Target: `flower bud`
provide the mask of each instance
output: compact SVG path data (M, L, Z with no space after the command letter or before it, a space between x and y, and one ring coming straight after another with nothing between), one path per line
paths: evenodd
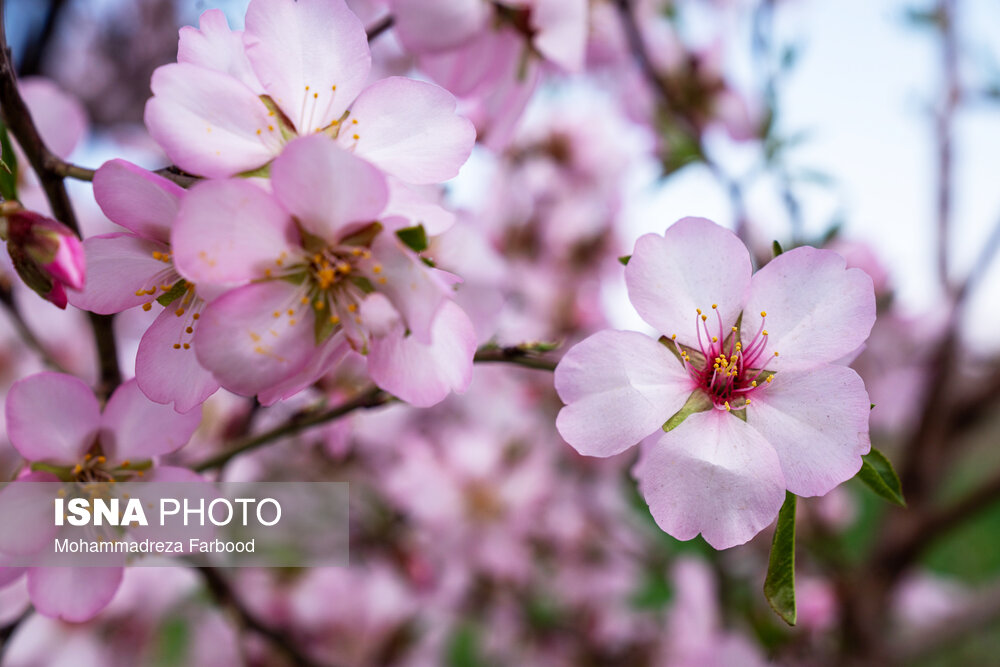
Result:
M33 212L14 207L8 207L4 217L8 251L18 274L27 285L60 308L65 308L67 301L64 285L78 290L83 288L85 277L85 263L83 246L72 230L61 223Z

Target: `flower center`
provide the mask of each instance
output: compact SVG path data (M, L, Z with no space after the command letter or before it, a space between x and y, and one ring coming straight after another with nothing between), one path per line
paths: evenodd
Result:
M677 344L675 334L671 338L686 369L698 386L711 400L715 408L726 411L744 409L751 403L751 397L754 392L772 382L774 373L765 369L766 363L778 355L778 351L768 351L768 332L766 328L766 312L761 312L762 324L749 342L741 341L739 326L733 325L727 329L724 325L716 304L712 304L716 322L709 326L709 316L698 309L695 321L699 350L690 351ZM691 351L700 353L700 358L691 356Z

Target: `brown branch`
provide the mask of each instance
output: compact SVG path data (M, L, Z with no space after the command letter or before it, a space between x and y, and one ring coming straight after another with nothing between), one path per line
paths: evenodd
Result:
M30 113L19 92L15 71L4 27L4 1L0 0L0 112L7 127L17 141L39 179L55 218L80 234L80 229L61 175L52 170L52 165L63 162L47 148L32 120ZM93 329L101 371L99 393L107 397L121 381L111 317L87 313Z
M558 362L542 356L531 350L530 346L518 345L517 346L497 347L486 346L477 350L474 359L475 363L507 363L537 370L554 371Z
M938 236L937 269L940 282L947 289L949 285L949 267L950 233L952 209L953 145L953 128L955 115L960 99L960 88L958 58L958 43L956 19L957 0L940 0L937 10L940 21L942 41L942 61L944 93L941 107L936 115L935 132L938 171L937 184L937 232Z
M906 637L896 642L891 652L894 664L906 665L926 659L930 655L945 649L970 636L993 627L1000 616L1000 585L996 584L977 594L962 610L948 616L937 626L920 630L918 634Z
M312 659L297 647L294 640L283 632L264 623L241 601L228 581L215 568L207 567L198 568L205 581L207 588L217 602L232 612L241 626L261 636L284 654L292 664L301 667L324 667L322 663Z
M391 15L387 15L366 29L367 39L369 43L388 30L394 25L394 17Z

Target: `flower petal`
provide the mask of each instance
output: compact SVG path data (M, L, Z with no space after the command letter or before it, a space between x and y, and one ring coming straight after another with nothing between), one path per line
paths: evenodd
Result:
M39 613L50 618L57 618L70 622L84 622L94 617L109 604L117 591L123 575L123 567L41 567L28 570L28 591L32 602Z
M742 325L743 331L753 335L760 327L762 310L767 313L766 328L769 332L767 354L779 351L781 356L766 363L769 369L805 368L834 361L856 350L868 337L875 320L875 297L872 278L860 269L847 269L845 260L836 252L801 246L778 256L754 275Z
M110 220L147 239L168 243L171 229L178 211L180 198L185 194L182 188L162 177L124 160L116 159L107 162L96 171L93 182L95 200Z
M555 371L555 388L566 406L559 413L556 424L561 436L582 455L606 457L621 453L656 431L682 407L694 389L692 380L681 364L662 344L638 332L605 330L591 336L571 348L563 357Z
M432 324L443 304L449 299L451 288L442 278L441 273L425 265L417 255L403 244L394 233L383 231L376 238L372 246L372 260L361 267L377 291L387 296L405 321L408 328L417 341L425 343L430 342Z
M152 75L151 85L154 95L146 104L144 119L150 134L163 149L174 164L191 173L208 177L225 177L261 167L280 152L282 141L279 127L258 95L241 82L225 74L187 63L176 63L158 67Z
M449 300L441 308L434 320L431 331L431 342L427 344L419 342L414 335L406 336L402 326L386 336L372 339L368 359L368 374L378 386L405 401L418 407L428 407L442 401L451 390L462 394L471 382L473 357L476 349L476 336L471 322L462 309Z
M384 210L388 199L388 187L384 175L374 166L340 147L324 135L312 135L292 141L272 164L271 173L275 196L305 229L332 244L339 240L341 234L350 223L375 221Z
M141 238L131 233L115 233L87 238L83 243L87 273L83 291L70 291L68 295L69 301L78 308L101 314L117 313L152 301L156 296L136 293L141 290L176 282L179 276L172 266L154 258L152 252L169 253L170 248L166 244Z
M60 158L67 158L85 135L88 123L86 113L80 102L74 97L61 89L50 80L40 77L29 77L20 81L19 86L21 94L39 133L48 148Z
M311 306L299 303L304 291L297 286L284 281L270 281L248 285L228 292L206 306L196 330L194 346L198 359L226 389L244 395L254 395L282 382L302 369L311 358L316 348Z
M676 334L678 342L694 347L698 346L696 308L705 311L709 317L708 326L718 327L715 314L709 312L713 304L718 304L718 312L726 329L735 324L749 291L752 268L748 251L735 234L704 218L684 218L670 227L663 236L648 233L638 240L633 254L624 271L630 300L640 316L660 333L669 336Z
M58 478L50 473L42 472L32 472L4 485L0 492L0 516L4 516L4 530L0 532L0 553L9 556L31 556L46 547L50 548L58 530L53 521L53 500L58 488ZM49 484L41 484L37 482L49 482Z
M188 317L176 315L176 309L165 308L141 338L136 355L136 381L142 392L152 401L162 404L172 404L177 412L186 413L201 404L220 387L210 372L200 365L193 349L183 347L191 344L192 336L187 330L198 324Z
M532 4L531 23L536 32L532 40L533 44L546 59L570 72L576 72L582 69L588 29L588 9L586 0L537 0Z
M491 13L490 5L480 0L390 0L391 13L394 19L393 27L400 41L408 51L415 54L448 50L466 43L487 26Z
M351 351L350 345L342 334L337 333L317 349L301 370L279 383L259 392L259 400L262 405L268 406L292 396L312 385L323 377Z
M178 63L189 63L224 73L240 81L253 91L262 95L264 91L246 55L245 51L242 31L234 31L230 29L224 13L217 9L211 9L204 12L199 19L199 28L185 26L180 29L177 59Z
M247 56L264 88L293 123L300 134L306 134L339 119L364 86L371 67L371 58L364 26L342 0L253 0L247 9L244 38Z
M143 394L134 379L118 387L108 401L102 419L103 438L102 445L109 460L117 462L128 459L141 460L173 452L187 444L201 420L201 409L195 409L183 414L176 412L172 407L153 402Z
M691 415L675 429L657 438L650 438L643 443L640 459L633 471L657 524L667 533L680 540L688 540L700 533L714 549L724 549L747 542L774 520L785 498L785 486L777 454L762 436L745 422L724 411L711 410Z
M854 476L861 468L863 455L870 451L869 428L870 401L862 380L854 370L841 366L827 365L803 372L789 371L776 374L773 381L753 394L752 404L747 408L747 422L761 434L777 452L788 490L799 496L823 495Z
M278 261L298 251L297 234L292 220L271 195L252 183L234 179L202 182L192 188L182 202L172 238L175 264L182 276L194 282L233 284L264 277L266 272L278 267Z
M63 464L77 464L95 440L100 426L100 406L91 389L79 379L62 373L42 372L15 382L8 392L6 406L7 433L11 443L28 461L44 461Z
M414 184L438 183L454 177L468 158L476 138L476 132L471 122L456 113L456 101L452 94L436 85L400 77L390 77L377 82L364 90L352 106L349 118L341 129L338 141L393 176Z

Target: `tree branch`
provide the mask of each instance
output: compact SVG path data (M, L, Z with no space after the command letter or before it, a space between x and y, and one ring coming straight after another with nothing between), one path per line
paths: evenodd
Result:
M80 229L61 175L53 171L51 165L63 162L49 150L42 139L20 94L10 51L7 43L4 25L4 14L5 2L0 0L0 112L8 129L17 141L39 179L55 218L80 234ZM121 381L111 316L87 313L94 332L101 371L99 393L107 397Z
M297 647L294 640L280 631L265 624L252 613L242 602L236 594L229 582L214 568L201 566L198 570L204 579L210 593L221 606L228 608L233 612L241 626L263 637L279 650L295 665L301 667L323 667L323 665L309 657Z

